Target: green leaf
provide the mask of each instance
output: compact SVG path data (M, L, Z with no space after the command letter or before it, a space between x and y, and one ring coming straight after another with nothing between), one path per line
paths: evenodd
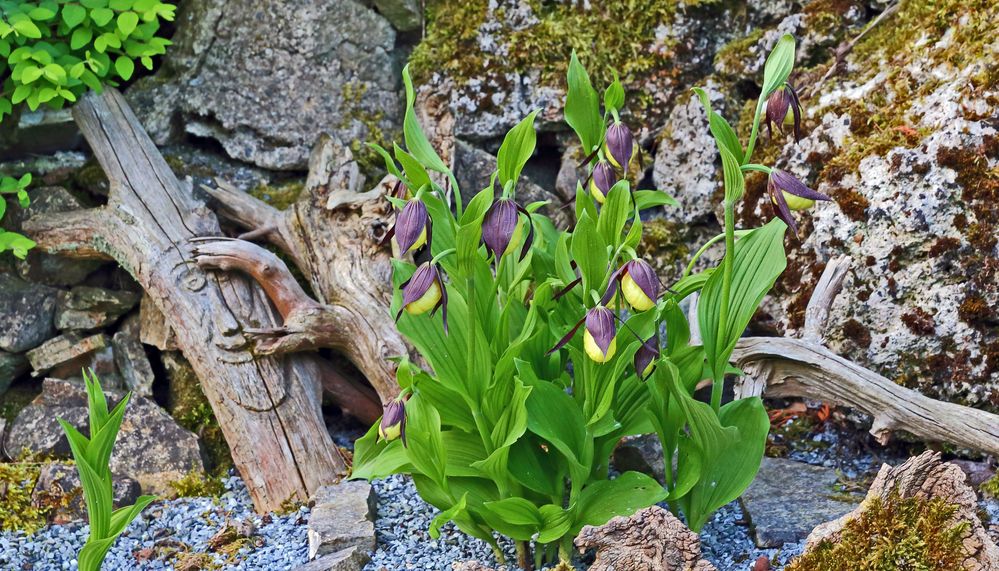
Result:
M588 297L590 290L599 290L602 286L608 272L608 260L607 246L597 228L596 222L591 218L589 212L584 212L572 234L571 251L572 257L577 264L581 276L584 295ZM604 293L598 291L598 295Z
M599 109L598 95L592 85L588 74L573 51L569 64L567 78L568 91L564 111L565 121L574 129L582 144L585 155L589 155L603 140L605 125Z
M725 146L719 146L719 152L722 159L725 190L725 199L727 203L734 204L742 198L745 190L745 182L739 161Z
M407 65L403 70L403 77L407 100L404 121L404 136L408 151L427 168L442 173L446 173L450 171L433 148L419 124L414 110L415 94L412 82Z
M121 33L126 37L130 35L135 29L138 24L139 17L135 12L127 11L129 12L124 12L119 15L117 21L117 26Z
M545 381L541 381L534 385L527 402L528 414L528 426L531 431L552 444L572 463L579 467L588 467L592 459L593 449L592 440L586 438L585 429L586 423L580 410L573 399L560 388L553 384Z
M36 246L35 242L24 236L14 232L8 232L4 231L0 233L0 253L7 251L11 251L16 258L25 259L29 250ZM2 217L6 202L0 199L0 217Z
M664 191L656 190L639 190L632 193L636 209L640 211L651 208L662 206L671 206L678 207L679 203L674 198Z
M524 166L533 154L536 144L536 134L534 126L535 119L539 111L536 110L530 114L507 133L497 155L497 160L499 175L499 180L504 189L508 182L512 182L515 186Z
M70 29L74 28L85 20L87 13L86 9L77 4L65 4L62 9L62 19Z
M622 107L624 103L625 95L623 86L615 71L614 76L614 81L605 89L603 99L604 107L607 112L615 111L619 111Z
M537 541L543 544L553 542L567 534L572 526L572 517L570 512L557 505L552 504L548 504L541 507L539 511L542 517L543 521Z
M73 50L78 50L90 43L93 37L93 31L87 27L76 28L71 36L70 45Z
M119 56L115 62L115 68L118 74L122 79L127 81L131 78L134 71L134 62L126 56Z
M102 27L108 24L114 17L114 12L107 8L95 8L90 13L91 18L95 24Z
M35 66L27 66L23 68L20 79L21 82L26 85L32 83L38 79L43 75L43 69Z
M785 34L779 40L767 58L764 69L764 80L761 100L766 98L775 90L784 85L792 71L795 59L795 40L791 34Z
M36 24L29 19L26 18L15 21L11 17L11 24L13 28L18 34L27 38L36 39L42 37L41 31Z
M719 269L714 272L704 285L698 305L698 318L709 370L715 372L724 371L735 346L763 298L773 285L786 266L783 239L786 225L777 218L766 225L753 231L735 243L734 265L731 288L731 299L727 323L719 324L722 296L722 284L723 272Z
M512 497L497 501L484 503L482 511L482 515L488 525L500 533L519 541L528 541L537 533L543 523L543 519L537 506L524 498Z
M585 487L579 497L573 529L577 531L586 525L602 525L612 518L621 515L631 515L636 511L664 500L667 494L661 485L649 476L638 472L625 472L613 480L603 480L594 482Z
M728 122L720 115L714 112L711 106L708 94L702 88L694 88L693 90L700 100L704 108L709 120L709 129L715 139L719 149L724 148L728 150L738 161L740 165L744 158L744 151L738 138L738 135Z
M399 162L402 167L405 174L405 178L409 185L410 189L414 193L425 186L429 187L432 184L431 179L424 166L412 155L408 153L396 144L394 144L394 151L395 157Z
M376 422L363 437L355 441L353 464L350 478L371 480L402 472L409 466L408 454L400 438L389 442L378 439L378 423Z
M630 185L628 179L621 179L607 193L605 202L598 215L597 228L605 243L616 247L620 240L623 229L632 211Z
M430 537L437 540L440 536L440 529L446 522L456 517L466 509L467 499L467 493L461 497L458 503L454 505L450 508L439 513L432 521L430 525L429 531Z
M440 414L421 395L416 394L406 403L407 417L407 440L409 460L416 469L443 487L445 478L446 452L443 445Z

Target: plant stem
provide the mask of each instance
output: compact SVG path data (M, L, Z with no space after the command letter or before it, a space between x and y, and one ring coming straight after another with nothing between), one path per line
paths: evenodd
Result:
M733 279L735 247L734 216L734 202L726 200L725 205L725 237L726 249L723 261L723 277L718 329L721 339L727 338L728 315L730 310L732 277ZM724 384L725 370L714 370L716 363L712 363L712 370L714 381L712 386L711 403L713 409L717 414L720 409Z
M518 563L524 571L533 571L533 565L530 554L530 549L528 543L525 541L517 541L515 545L518 559Z
M761 96L758 100L751 133L743 159L742 164L747 164L750 160L758 137L760 120L764 102L762 93Z

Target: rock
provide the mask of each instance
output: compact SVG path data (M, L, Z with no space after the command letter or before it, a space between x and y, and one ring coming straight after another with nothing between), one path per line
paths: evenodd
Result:
M597 550L594 563L589 567L590 571L718 571L712 564L701 558L699 537L668 511L658 506L652 506L637 512L630 517L618 516L599 527L585 526L573 543L581 553L591 549Z
M32 504L39 508L46 507L51 509L48 515L50 522L57 524L63 524L86 518L86 511L81 482L75 464L56 462L49 462L41 466L39 476L32 494ZM133 504L142 493L138 482L128 477L112 475L112 494L115 509Z
M178 17L177 31L162 68L152 77L139 81L127 94L153 139L160 144L181 134L171 130L182 124L186 134L218 140L229 156L267 168L282 170L304 170L313 143L321 133L329 131L345 141L376 139L397 128L401 115L399 69L393 52L396 34L388 20L355 0L330 0L265 3L208 0L185 3Z
M489 153L461 140L456 140L455 151L455 174L459 187L463 189L463 200L468 201L489 184L491 174L497 169L497 158ZM561 198L549 192L522 175L517 190L517 201L524 206L536 201L551 201L552 205L541 210L548 214L558 227L568 227L569 218L566 210L559 208L563 202Z
M366 553L374 550L376 544L373 519L376 509L376 497L369 483L362 481L343 481L337 484L320 488L313 498L313 506L308 525L309 560L356 546Z
M138 481L144 492L167 496L171 490L168 484L193 471L204 471L197 437L181 427L152 400L141 397L133 397L127 408L111 459L111 469L113 473L127 476ZM59 458L70 458L68 443L56 418L62 418L86 434L88 416L85 391L78 384L62 380L48 378L43 381L43 391L31 404L21 411L10 427L3 443L7 455L14 458L23 450ZM120 392L108 391L110 398L115 402L124 395Z
M992 466L986 461L973 461L956 459L948 462L957 466L962 469L968 478L968 482L973 488L978 489L981 485L995 477L997 473L996 468Z
M6 273L0 273L0 350L15 353L21 353L38 346L55 335L53 323L57 290L38 284L28 282Z
M843 501L843 494L837 494L834 487L838 480L836 470L778 458L764 458L759 472L753 482L743 494L740 501L749 518L753 540L759 548L777 548L786 543L796 543L805 538L816 526L853 510L859 502Z
M354 546L336 552L331 554L322 556L304 565L297 567L295 571L360 571L370 559L369 554L362 548Z
M121 326L112 339L112 344L116 368L126 387L137 396L152 397L152 387L155 377L151 364L143 346L139 339L140 319L138 314L133 314L123 320Z
M613 456L613 465L619 472L632 471L637 471L651 476L661 483L665 481L665 465L661 442L655 434L645 434L647 435L630 436L623 438L615 450Z
M29 369L28 360L22 355L0 351L0 397L4 394L10 386L13 381Z
M381 15L385 17L398 31L405 32L417 30L421 28L423 21L423 13L421 4L416 0L373 0L375 7Z
M25 260L16 262L18 273L27 280L53 286L69 286L82 282L86 277L100 266L103 262L92 260L79 260L43 252L37 248L30 251ZM86 207L79 199L61 186L45 186L29 189L31 203L27 209L14 208L8 211L4 227L10 230L20 230L22 222L33 216L66 212L82 209Z
M0 148L5 156L20 156L46 154L61 150L75 148L80 145L81 137L68 108L56 110L42 106L33 112L27 109L21 111L16 130L12 133L14 140L9 141L0 136Z
M105 327L113 323L138 303L140 297L138 293L127 291L117 291L87 286L77 286L66 292L59 292L55 317L55 327L60 330L91 330Z
M7 458L5 451L2 446L3 444L7 429L7 422L6 418L0 417L0 460Z
M71 371L72 376L78 375L81 368L87 364L87 357L99 350L109 347L110 340L103 334L98 334L87 337L74 333L68 333L47 341L42 345L28 352L27 357L36 376L58 367L63 371Z
M476 560L470 560L472 561L456 562L452 564L452 571L494 571L494 569L483 564Z
M140 339L142 343L153 346L163 351L178 351L175 334L166 322L165 318L148 295L143 294L140 304Z
M988 535L977 515L978 506L976 492L967 484L964 472L956 465L940 462L940 453L928 451L896 467L882 466L865 499L859 507L838 519L818 526L808 537L803 558L813 557L821 545L825 551L838 542L849 527L875 505L885 505L914 498L924 502L941 499L955 509L947 523L931 531L955 530L959 535L959 547L963 560L958 568L967 571L987 571L999 568L999 548ZM921 541L927 539L918 531L913 531L913 541ZM866 537L875 531L864 529L860 532ZM789 569L805 571L805 566L799 569L793 564ZM936 544L938 552L946 546Z

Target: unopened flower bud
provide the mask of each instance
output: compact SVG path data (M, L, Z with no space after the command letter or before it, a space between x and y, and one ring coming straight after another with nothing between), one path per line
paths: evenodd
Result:
M383 415L379 424L378 432L379 436L382 440L389 441L402 437L405 443L405 432L406 414L404 401L400 399L395 399L386 404L384 408Z
M430 229L430 218L426 207L421 200L410 200L403 209L398 216L395 229L395 237L400 249L403 254L418 249L427 243Z
M403 296L402 307L397 314L396 321L400 317L403 311L411 315L419 315L442 308L444 331L447 332L447 295L441 272L438 266L429 262L425 262L417 268L409 280L402 284L402 290Z
M624 298L635 311L646 311L655 307L662 287L658 277L650 265L642 259L634 259L625 263L611 276L610 285L600 303L610 306L619 285Z
M584 332L584 351L590 359L598 363L605 363L613 357L616 351L616 332L614 322L615 316L611 310L603 306L596 306L588 311L576 324L571 331L562 338L547 354L551 354L563 347L569 342L581 326L585 323Z
M615 121L607 130L605 138L605 154L607 158L615 167L627 170L633 154L634 144L633 134L623 122Z
M775 90L767 100L766 112L765 116L768 132L772 138L772 122L782 133L784 126L789 118L788 111L792 111L795 142L800 141L801 105L798 97L793 87L789 83Z
M589 190L594 199L601 205L605 202L607 194L610 190L618 181L617 175L612 166L607 161L599 161L595 167L591 175Z
M482 238L487 250L498 258L513 251L521 240L524 222L520 221L520 214L524 214L527 220L526 224L530 225L530 215L526 210L512 199L501 199L496 201L484 215L482 227ZM533 241L533 226L530 226L528 236L521 251L520 259L527 255Z

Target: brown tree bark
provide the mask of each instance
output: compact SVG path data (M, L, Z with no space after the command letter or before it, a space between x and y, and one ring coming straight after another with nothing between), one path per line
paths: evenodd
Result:
M347 470L345 461L327 433L320 412L319 364L314 360L296 356L254 356L248 328L265 330L279 327L280 317L272 308L262 288L239 275L207 271L193 261L198 237L219 235L221 231L216 216L193 196L176 178L120 94L111 88L101 94L85 96L73 109L74 118L112 183L108 205L88 211L49 215L29 220L24 227L43 250L82 258L99 257L114 259L135 277L176 335L176 344L195 369L232 451L233 459L247 485L258 511L278 510L287 500L307 500L319 487L332 483Z
M288 210L280 211L220 180L215 187L202 187L212 196L220 215L246 230L239 240L224 239L199 243L197 260L200 267L242 271L259 281L284 318L283 326L253 330L257 353L273 354L329 347L346 357L361 371L384 403L399 394L392 359L409 353L388 312L392 294L391 251L380 243L394 220L390 204L383 197L388 184L380 184L373 190L361 193L363 182L349 148L328 137L320 139L310 160L310 169L304 192ZM285 264L277 256L249 240L269 240L292 260L310 284L315 300L300 287ZM342 398L358 409L365 405L357 398Z

